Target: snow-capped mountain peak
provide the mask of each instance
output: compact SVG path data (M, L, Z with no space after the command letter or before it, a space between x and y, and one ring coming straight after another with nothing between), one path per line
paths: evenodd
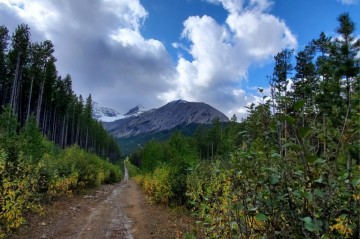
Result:
M106 122L111 122L119 119L124 118L120 113L113 109L112 108L100 106L97 102L93 102L93 118L94 118L99 121Z
M134 116L138 116L143 113L145 112L145 108L141 105L138 105L131 109L125 114L123 115L113 109L108 107L100 106L97 102L93 102L93 118L99 121L104 122L112 122L117 120Z

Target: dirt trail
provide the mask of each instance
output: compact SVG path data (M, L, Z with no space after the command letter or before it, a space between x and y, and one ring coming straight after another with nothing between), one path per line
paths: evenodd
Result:
M28 239L30 238L49 239L127 239L182 238L185 231L193 231L194 220L182 214L171 211L165 207L150 205L145 198L138 185L130 179L129 181L126 169L124 180L120 183L112 185L104 185L86 195L79 195L72 198L65 198L58 200L47 207L45 215L30 218L28 226L16 234L9 237L11 239Z

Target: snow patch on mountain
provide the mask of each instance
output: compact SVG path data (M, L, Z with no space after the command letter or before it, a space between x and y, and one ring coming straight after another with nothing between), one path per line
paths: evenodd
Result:
M124 114L125 117L138 116L146 111L144 107L142 105L138 105L128 111L126 114Z
M142 105L138 105L131 109L125 114L121 114L112 108L101 106L96 102L93 102L93 118L99 121L104 122L112 122L121 119L138 116L143 113L147 111L145 109Z

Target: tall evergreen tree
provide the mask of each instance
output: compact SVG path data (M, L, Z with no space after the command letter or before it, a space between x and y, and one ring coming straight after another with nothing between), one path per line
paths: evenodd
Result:
M26 24L22 24L17 27L12 37L12 49L9 54L10 62L13 66L10 70L11 78L13 79L11 96L10 100L10 104L15 114L18 114L20 110L21 94L21 86L22 82L23 70L27 62L28 58L28 51L30 44L30 29Z
M10 38L8 34L8 29L4 26L0 26L0 105L4 104L6 100L7 92L9 85L7 77L7 58L8 42ZM0 111L1 113L1 108Z

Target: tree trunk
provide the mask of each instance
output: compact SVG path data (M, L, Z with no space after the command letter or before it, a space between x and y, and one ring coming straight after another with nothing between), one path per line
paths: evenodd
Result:
M26 121L28 121L29 117L30 117L30 113L31 103L32 97L33 83L34 77L31 77L31 81L30 90L28 102L27 111Z
M37 109L36 120L39 125L40 122L41 109L42 103L42 97L44 89L44 79L41 84L41 87L39 95Z
M17 108L17 96L19 81L20 70L21 64L20 66L21 58L21 52L19 52L17 57L17 61L16 66L14 79L13 84L11 97L10 104L12 108L14 114L18 113L17 112L16 110Z

